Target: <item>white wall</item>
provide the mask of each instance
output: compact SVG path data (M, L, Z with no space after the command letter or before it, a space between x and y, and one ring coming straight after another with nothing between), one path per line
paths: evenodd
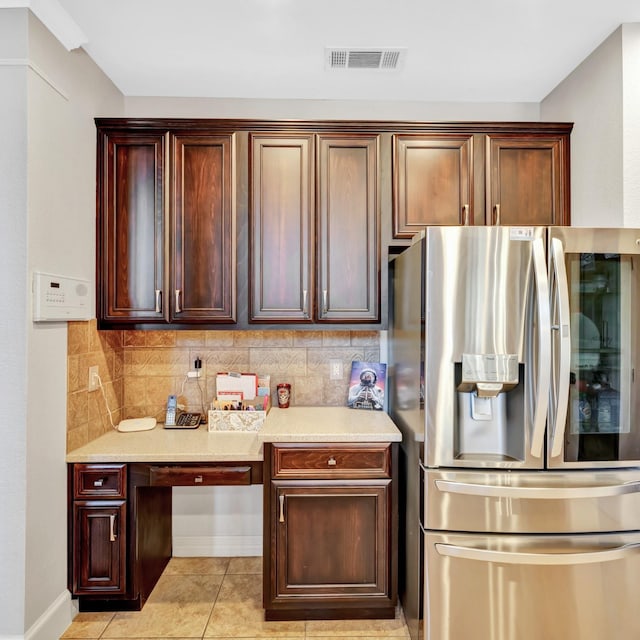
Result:
M640 228L640 23L622 25L622 50L623 54L622 63L623 91L623 174L624 194L623 198L624 220L624 226Z
M0 544L0 637L18 636L24 628L24 593L26 483L26 360L27 342L25 321L27 301L25 283L27 256L27 122L26 116L27 69L23 62L27 56L27 19L24 10L0 10L0 135L2 150L0 157L0 299L12 302L11 307L5 303L0 318L0 384L3 415L0 419Z
M36 324L31 321L30 286L32 268L94 279L95 231L95 138L94 115L104 108L114 115L122 114L123 97L83 51L67 52L25 8L0 11L0 91L2 98L0 173L0 267L3 300L10 300L2 315L0 381L5 397L3 402L0 497L3 516L0 520L0 638L28 638L32 640L53 640L69 625L73 611L67 587L66 473L64 459L66 447L66 323Z
M124 103L120 93L82 50L68 52L33 15L29 14L28 141L28 252L27 277L36 269L95 280L95 171L96 135L93 117L102 108L119 115ZM27 513L25 584L25 628L32 637L50 638L68 626L72 612L67 588L66 447L67 323L32 323L28 307L26 322L28 339L27 370L28 411L27 418Z
M614 226L623 225L623 178L622 66L622 30L618 29L541 102L541 119L575 122L571 138L571 200L572 224L576 226Z
M192 99L157 97L150 98L126 97L125 102L126 116L131 117L181 117L283 119L319 119L422 120L481 121L485 120L508 121L539 121L539 103L431 103L384 101L290 100L207 99Z

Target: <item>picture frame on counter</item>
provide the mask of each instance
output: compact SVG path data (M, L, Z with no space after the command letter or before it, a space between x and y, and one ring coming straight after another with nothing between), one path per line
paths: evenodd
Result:
M351 371L347 402L347 406L354 409L377 410L383 410L385 402L386 376L386 371L387 367L386 363L378 363L359 361L353 361Z

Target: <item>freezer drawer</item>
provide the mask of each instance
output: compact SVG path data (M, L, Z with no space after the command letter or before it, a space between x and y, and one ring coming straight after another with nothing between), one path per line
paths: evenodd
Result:
M560 536L534 536L447 534L427 531L425 537L426 579L424 624L426 640L629 640L640 637L640 618L636 608L640 591L637 578L640 573L640 533Z
M425 470L424 514L421 522L426 529L474 532L515 533L550 533L632 531L640 528L640 470L610 470L550 472Z

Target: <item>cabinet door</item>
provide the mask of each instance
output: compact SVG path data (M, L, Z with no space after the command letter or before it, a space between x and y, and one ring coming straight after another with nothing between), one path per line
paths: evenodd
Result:
M271 577L271 590L275 602L299 601L303 607L315 598L321 599L326 607L337 606L330 598L344 601L346 597L377 598L389 599L390 585L389 515L390 511L389 480L373 480L366 483L351 486L338 482L317 486L291 481L272 481L272 496L274 508L272 527L275 543L275 571Z
M311 135L272 136L253 134L250 139L250 181L250 321L312 322L313 311L311 307L314 294L312 275L314 233L313 228L313 139Z
M378 161L378 136L359 136L355 134L351 136L319 136L318 203L318 289L317 293L318 321L378 322L380 318L380 251Z
M501 136L488 135L487 140L487 165L486 224L523 225L569 225L569 197L568 136L537 136L533 135Z
M77 595L124 594L126 589L126 502L116 501L75 502L73 507L74 511L74 549L73 594Z
M233 135L185 135L173 136L172 240L173 244L172 261L171 321L179 322L235 322L235 225L233 189Z
M166 320L168 315L164 292L164 239L163 194L165 138L162 134L103 134L99 139L99 164L98 233L98 317L104 320L155 322Z
M432 134L428 135L397 135L393 137L393 185L394 191L393 238L410 238L428 225L446 225L473 224L473 135Z

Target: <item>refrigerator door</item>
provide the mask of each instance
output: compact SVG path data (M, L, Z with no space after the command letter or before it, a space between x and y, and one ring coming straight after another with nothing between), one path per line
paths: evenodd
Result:
M424 515L420 522L429 530L444 530L497 533L580 533L637 530L640 522L640 470L613 470L586 471L530 472L490 472L458 470L425 470Z
M424 627L426 640L627 640L640 637L640 618L637 614L638 595L637 576L640 571L640 533L596 535L544 536L476 535L427 532L425 538L426 581Z
M550 405L547 455L549 468L640 466L640 396L636 382L635 364L640 361L640 229L588 229L559 227L549 229L549 251L553 337L552 344L553 381Z
M542 468L544 464L544 438L550 381L551 331L544 227L429 227L424 242L424 332L422 341L414 343L414 359L423 352L424 376L415 370L418 366L414 361L408 368L424 379L425 463L427 467L447 467ZM395 266L410 280L419 260L403 267L404 253ZM404 287L403 296L420 294L415 288L412 294ZM410 328L418 326L420 319L416 318Z

